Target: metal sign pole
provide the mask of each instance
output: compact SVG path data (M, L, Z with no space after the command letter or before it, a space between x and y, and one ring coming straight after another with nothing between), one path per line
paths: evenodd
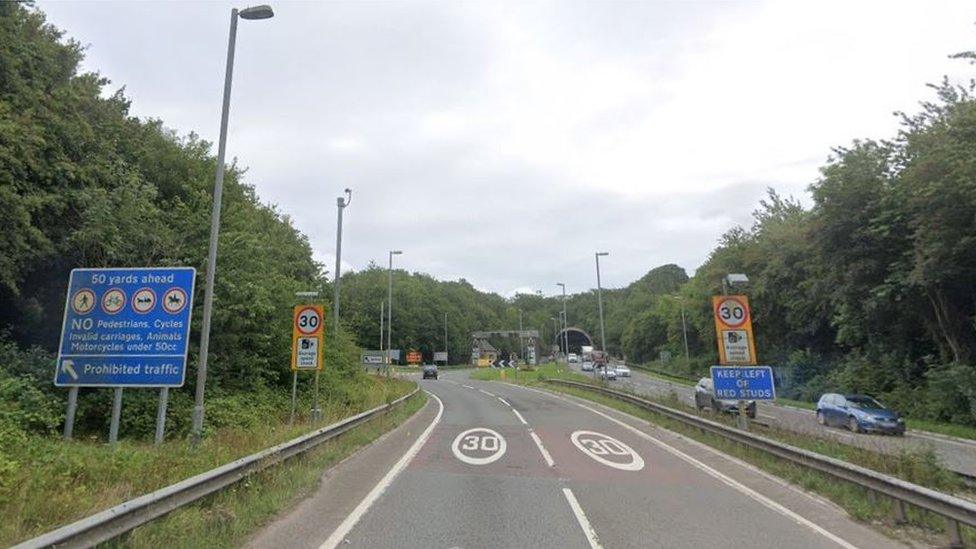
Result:
M113 445L117 443L121 411L123 390L123 387L114 387L113 404L110 427L109 439L109 443Z
M169 387L164 387L160 389L157 413L155 435L154 443L157 445L163 443L165 432L165 427Z
M291 411L289 425L293 424L295 419L297 396L297 370L293 372L293 378L291 398Z
M315 422L319 421L321 412L318 402L319 394L319 370L316 370L314 380L313 406L312 411L312 421Z
M72 386L69 390L65 424L64 427L63 438L68 441L72 438L74 422L77 408L78 386Z

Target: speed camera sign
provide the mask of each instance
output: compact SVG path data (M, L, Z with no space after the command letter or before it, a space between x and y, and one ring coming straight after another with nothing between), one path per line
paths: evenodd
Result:
M755 365L757 361L754 338L750 315L748 300L746 296L713 296L714 317L719 355L719 364L724 365Z
M293 317L292 370L321 370L323 365L323 308L319 305L300 305L295 307Z

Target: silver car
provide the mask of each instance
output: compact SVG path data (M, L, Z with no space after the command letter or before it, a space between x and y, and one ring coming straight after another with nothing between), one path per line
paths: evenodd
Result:
M598 369L601 373L599 375L601 379L606 380L617 380L617 372L615 368L601 365Z
M594 367L593 363L589 361L586 361L581 364L581 370L586 372L593 371Z
M614 366L618 377L631 377L631 371L626 365L622 364L617 364L619 365Z

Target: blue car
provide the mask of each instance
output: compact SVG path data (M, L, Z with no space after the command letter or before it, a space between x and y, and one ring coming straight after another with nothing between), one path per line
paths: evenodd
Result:
M900 436L904 435L906 429L904 419L895 411L889 409L876 400L869 396L856 394L845 395L834 393L828 393L821 396L816 409L816 415L818 423L825 426L841 426L846 427L855 433L864 432L878 432Z

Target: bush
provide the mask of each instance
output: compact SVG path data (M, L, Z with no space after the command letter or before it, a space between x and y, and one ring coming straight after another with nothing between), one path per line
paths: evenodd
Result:
M22 431L30 431L48 434L55 431L63 419L62 407L59 400L40 391L36 386L36 381L27 376L11 377L0 371L0 420L6 429L16 428Z

